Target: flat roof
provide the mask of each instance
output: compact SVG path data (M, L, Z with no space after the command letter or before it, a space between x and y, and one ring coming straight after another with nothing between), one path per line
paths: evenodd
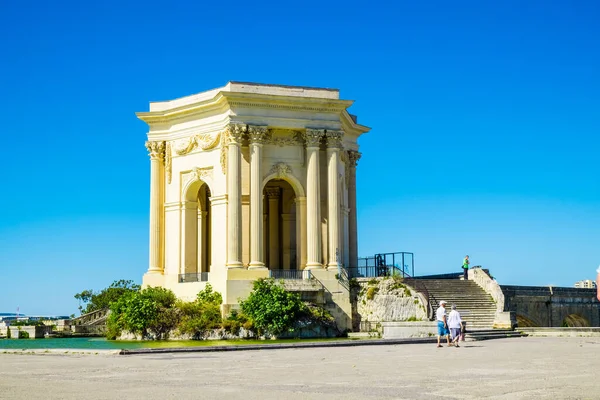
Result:
M150 102L150 112L155 111L163 111L196 103L212 99L220 92L252 93L264 95L270 95L292 97L314 98L339 100L339 90L330 88L320 88L314 87L285 85L248 82L230 81L225 86L191 95L182 97L168 101Z

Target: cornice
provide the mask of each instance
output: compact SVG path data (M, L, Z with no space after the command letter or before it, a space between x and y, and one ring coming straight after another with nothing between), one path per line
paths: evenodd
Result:
M228 92L223 91L218 93L211 99L206 100L162 111L137 112L136 116L145 122L150 125L161 124L171 124L189 116L204 113L219 111L224 111L228 108L239 107L262 108L268 108L295 111L322 112L332 112L339 113L344 111L354 103L350 100L325 99L310 97L301 97L270 95L250 93Z

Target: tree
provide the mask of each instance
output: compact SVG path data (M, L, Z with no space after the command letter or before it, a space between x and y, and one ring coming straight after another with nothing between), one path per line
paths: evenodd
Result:
M114 282L107 288L103 289L99 292L95 293L91 290L85 290L73 296L80 301L79 309L82 314L89 313L98 310L110 308L111 304L117 301L126 294L132 292L136 292L140 290L140 286L136 284L131 280L119 280ZM80 304L82 303L86 304L85 308Z

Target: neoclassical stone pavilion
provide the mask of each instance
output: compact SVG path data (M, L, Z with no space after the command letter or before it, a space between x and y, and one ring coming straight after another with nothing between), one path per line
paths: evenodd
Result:
M308 270L323 281L333 281L339 265L357 266L356 167L359 157L357 138L370 129L357 123L357 118L346 111L353 101L339 99L339 90L236 82L230 82L223 87L170 101L150 102L150 111L136 114L149 125L147 147L150 157L150 229L149 268L143 279L144 286L165 286L183 298L191 298L208 283L223 294L226 305L234 305L250 291L252 280L271 275L278 277L294 276L294 271Z

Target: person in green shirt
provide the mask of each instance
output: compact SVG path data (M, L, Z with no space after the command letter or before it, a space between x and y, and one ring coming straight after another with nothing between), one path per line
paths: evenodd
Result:
M463 265L462 265L464 276L463 274L464 280L468 280L468 275L469 261L469 257L470 256L466 255L463 261Z

